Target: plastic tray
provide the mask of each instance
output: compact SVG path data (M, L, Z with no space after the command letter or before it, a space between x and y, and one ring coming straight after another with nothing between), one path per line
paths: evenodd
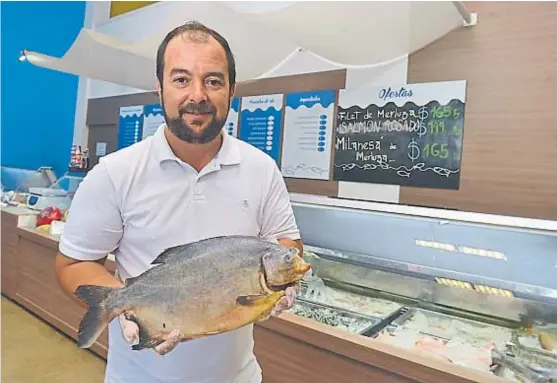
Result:
M327 287L337 296L331 299L323 298L324 302L320 299L311 299L310 295L306 295L304 289L297 299L306 302L314 303L357 315L361 315L374 318L386 318L390 316L394 313L400 310L403 306L402 304L385 299L373 297L339 289ZM360 305L361 309L358 309L358 306L349 304L348 302L342 304L342 295L346 295L347 300L352 296L356 299L362 298L371 302L377 302L379 306L383 302L392 306L393 308L382 313L372 310L366 310L365 304Z
M509 345L509 350L514 357L519 361L527 365L538 373L551 376L551 382L557 382L557 359L552 356L548 356L535 350L526 349L513 343L513 345ZM550 380L541 380L545 382Z
M493 329L493 332L504 330L509 333L508 339L505 340L501 343L497 344L498 347L505 347L507 343L512 342L512 338L513 330L503 327L497 326L459 317L417 308L410 308L407 312L394 320L390 325L404 328L408 327L408 323L415 314L420 313L426 316L429 320L436 319L449 321L456 320L466 325L469 325L478 328L484 328ZM440 339L451 340L452 337L447 336L448 329L444 331L441 329L437 330L430 328L425 330L418 329L420 333ZM475 339L473 335L467 337L472 344L480 347L484 346L488 341L487 339Z
M300 316L305 317L330 326L344 329L350 332L356 333L360 335L372 328L375 325L380 322L380 319L347 311L330 306L297 299L293 307L290 312ZM317 311L328 311L332 313L332 315L336 315L348 321L359 321L360 325L354 331L344 326L335 325L320 319L319 314L315 313ZM311 310L316 314L309 316L303 315L296 312L299 307L307 310Z
M514 333L513 336L512 342L518 351L522 350L529 354L540 356L543 358L547 358L548 360L552 360L557 364L557 355L556 353L545 350L541 346L538 348L531 347L525 345L520 342L520 336L524 335L519 333Z

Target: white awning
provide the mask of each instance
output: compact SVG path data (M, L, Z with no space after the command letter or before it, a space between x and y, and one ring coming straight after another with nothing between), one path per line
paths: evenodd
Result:
M364 2L308 2L300 1L278 2L189 2L165 2L157 5L157 10L163 13L150 21L159 24L137 41L123 41L110 34L111 28L99 28L95 31L84 28L64 56L59 58L24 50L24 57L33 64L41 67L150 91L155 89L155 62L157 48L167 32L187 20L197 20L218 31L228 40L236 59L238 82L254 79L274 70L301 47L317 56L343 67L356 67L380 65L412 53L464 25L464 21L470 16L459 2L374 1ZM150 6L135 11L136 15L151 11Z

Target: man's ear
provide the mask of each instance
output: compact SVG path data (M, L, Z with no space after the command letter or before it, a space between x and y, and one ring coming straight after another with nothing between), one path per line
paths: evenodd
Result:
M162 105L162 96L161 91L162 93L162 88L160 83L158 79L157 78L156 85L156 89L159 97L159 101Z
M233 84L230 89L230 102L231 102L235 95L236 88L236 84Z

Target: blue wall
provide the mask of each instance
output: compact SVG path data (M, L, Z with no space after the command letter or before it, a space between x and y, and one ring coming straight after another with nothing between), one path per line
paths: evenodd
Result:
M73 136L78 81L77 76L37 67L27 62L18 62L22 48L61 58L69 48L84 24L86 2L1 2L1 165L35 170L41 166L52 166L58 177L62 176L68 167Z

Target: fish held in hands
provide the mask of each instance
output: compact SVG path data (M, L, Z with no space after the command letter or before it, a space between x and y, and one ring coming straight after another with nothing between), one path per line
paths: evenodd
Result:
M80 285L74 294L89 306L79 326L78 345L81 349L90 347L112 319L122 314L129 320L135 322L139 329L139 342L131 347L135 350L154 348L179 331L181 342L231 331L268 317L276 303L284 296L286 288L297 284L311 268L303 259L296 249L247 236L229 236L211 238L166 249L152 262L154 266L138 276L125 280L125 286L118 288L89 285Z

